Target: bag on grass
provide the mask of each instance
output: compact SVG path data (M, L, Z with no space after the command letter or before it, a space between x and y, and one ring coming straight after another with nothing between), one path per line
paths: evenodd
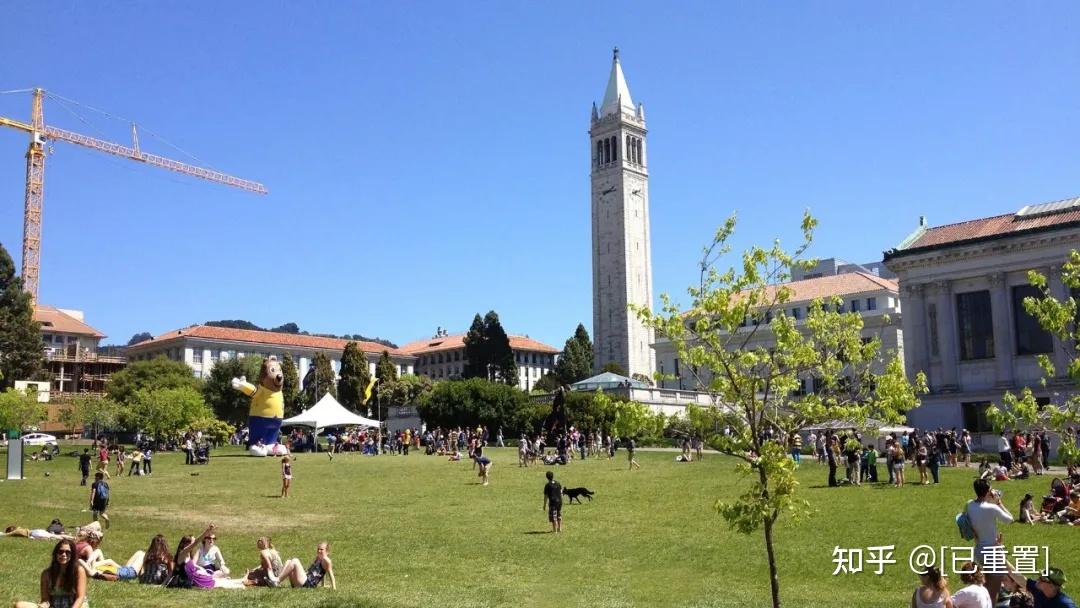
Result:
M970 504L969 502L965 507L964 511L956 515L955 520L961 536L965 540L975 540L975 532L969 515L968 514L968 507Z

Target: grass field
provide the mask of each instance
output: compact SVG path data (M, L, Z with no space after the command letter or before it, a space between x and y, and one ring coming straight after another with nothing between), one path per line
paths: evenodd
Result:
M270 535L283 556L311 563L317 541L330 541L339 590L272 589L191 591L152 588L132 583L91 582L89 597L94 608L137 606L364 606L461 608L495 606L626 607L630 606L753 607L769 605L766 561L760 533L748 537L729 530L713 508L716 498L733 498L741 487L728 459L713 455L698 463L675 463L669 452L638 452L642 470L628 472L623 451L616 460L575 461L568 467L517 468L515 450L490 450L495 463L491 486L480 486L469 462L451 463L438 456L380 457L300 455L295 466L294 497L279 500L280 477L278 460L249 458L234 450L221 450L209 466L183 466L183 455L158 454L153 477L124 477L111 482L113 524L102 545L105 555L121 562L162 532L173 547L182 534L197 534L208 521L218 524L218 542L233 573L257 565L256 536ZM777 532L783 600L786 606L864 608L907 606L916 580L906 564L909 550L919 545L963 545L952 519L969 496L974 469L943 469L941 486L826 488L826 467L804 462L799 474L802 494L816 514L799 524L783 519ZM54 516L69 525L86 522L87 489L79 487L76 459L65 456L48 463L26 462L27 480L0 483L0 526L45 527ZM52 543L0 537L0 602L36 598L39 572L47 565ZM1080 580L1080 527L1015 525L1005 528L1005 545L1048 545L1052 562ZM884 572L833 577L832 549L895 544L897 562ZM554 470L564 487L586 486L597 493L592 503L564 505L564 534L553 536L541 507L545 470ZM1023 493L1046 494L1049 478L1002 483L1008 508L1014 511Z

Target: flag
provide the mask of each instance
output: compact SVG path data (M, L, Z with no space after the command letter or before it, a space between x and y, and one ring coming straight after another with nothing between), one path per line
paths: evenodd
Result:
M370 400L372 393L373 387L377 380L377 377L372 377L369 381L367 385L364 390L364 399L362 403L365 404Z

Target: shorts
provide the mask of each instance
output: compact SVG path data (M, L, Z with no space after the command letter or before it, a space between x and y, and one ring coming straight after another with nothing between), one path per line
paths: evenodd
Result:
M283 478L283 480L290 480L292 479L292 475L284 475Z
M894 462L892 466L895 471L902 471L904 468L904 462L900 461L902 462Z
M92 506L92 511L96 513L104 513L108 507L108 503L107 502L103 503L94 503Z
M549 507L548 514L549 522L561 521L561 503L557 506L553 506Z
M138 574L135 568L126 566L122 566L118 568L117 573L119 580L132 580L136 578Z

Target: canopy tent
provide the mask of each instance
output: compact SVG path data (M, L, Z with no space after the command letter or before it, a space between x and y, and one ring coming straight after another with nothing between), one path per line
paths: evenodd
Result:
M312 427L317 430L337 426L359 426L376 427L380 426L380 422L353 413L344 408L331 394L327 393L314 406L293 417L283 420L282 426L305 426Z

